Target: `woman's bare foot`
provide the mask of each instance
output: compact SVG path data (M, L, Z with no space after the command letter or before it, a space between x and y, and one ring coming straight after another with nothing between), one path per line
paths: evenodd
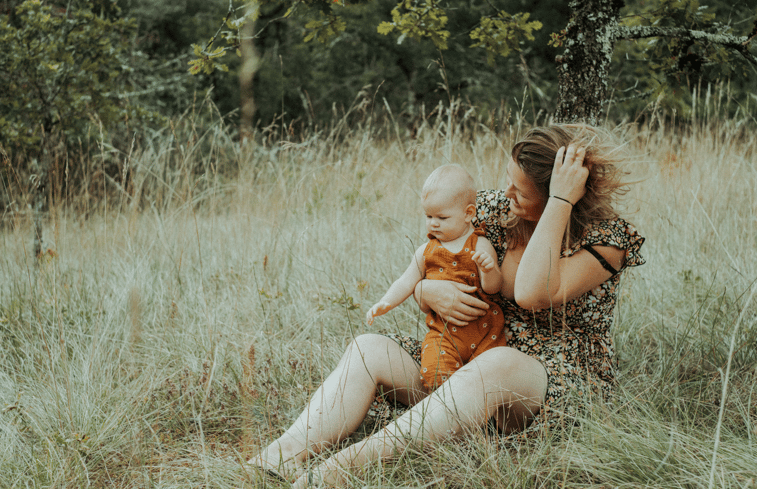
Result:
M246 462L248 472L259 470L270 476L289 482L299 477L303 471L301 462L304 458L296 456L286 456L276 441Z
M285 484L291 484L291 480L286 477L277 470L264 468L258 465L248 462L246 468L250 481L257 483L264 480L273 481Z
M300 475L298 479L292 485L292 489L302 489L315 487L321 489L346 487L349 480L344 468L338 465L335 460L331 458Z
M394 431L385 428L378 433L343 449L312 469L301 475L293 484L293 489L303 489L309 487L332 488L348 487L350 478L349 469L356 467L363 467L367 464L394 458L398 452L404 450L409 441L403 437L398 437L392 433L398 428L393 423Z

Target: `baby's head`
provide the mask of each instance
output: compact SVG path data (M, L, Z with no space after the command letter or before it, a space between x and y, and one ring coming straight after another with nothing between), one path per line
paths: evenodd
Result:
M426 217L427 231L441 241L451 241L465 234L470 228L470 223L475 214L476 191L474 181L468 172L458 165L446 165L438 168L431 173L424 184L421 195L422 204Z

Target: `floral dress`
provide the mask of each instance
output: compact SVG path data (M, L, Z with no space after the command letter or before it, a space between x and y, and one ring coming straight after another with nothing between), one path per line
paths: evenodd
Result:
M562 257L569 257L587 245L616 247L625 250L625 259L620 270L599 286L559 307L535 311L524 309L511 300L499 298L506 322L507 345L540 360L549 375L546 397L538 417L528 430L516 436L527 436L540 430L543 421L554 426L564 412L574 412L577 406L565 402L571 393L580 396L598 396L603 399L609 399L615 384L615 354L610 330L613 320L621 273L626 267L642 265L645 261L638 251L645 240L631 224L620 218L597 222L585 230L582 237L569 249L563 250ZM473 224L484 228L487 237L494 247L501 262L507 250L507 222L513 217L510 213L510 202L502 190L487 190L477 192L477 214ZM375 416L379 422L388 421L401 413L403 409L390 406L379 396L373 404L368 416ZM420 342L414 338L394 335L389 335L418 360Z

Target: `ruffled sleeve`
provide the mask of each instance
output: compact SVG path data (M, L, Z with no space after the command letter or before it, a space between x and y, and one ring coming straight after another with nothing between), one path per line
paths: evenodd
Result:
M613 246L625 250L625 258L620 271L630 266L638 266L644 264L645 260L639 251L645 240L644 236L641 236L633 225L621 218L618 218L610 220L602 221L591 226L584 234L576 250L582 248L587 245L606 246Z
M505 197L503 190L482 190L477 192L476 209L476 215L472 222L473 226L482 228L485 232L486 237L494 247L498 255L498 258L501 263L507 248L506 238L507 230L507 223L513 216L510 215L510 202L509 198Z
M487 225L503 225L512 216L509 216L510 208L510 202L509 198L505 197L503 190L481 190L477 192L476 206L477 212L473 225L484 227Z

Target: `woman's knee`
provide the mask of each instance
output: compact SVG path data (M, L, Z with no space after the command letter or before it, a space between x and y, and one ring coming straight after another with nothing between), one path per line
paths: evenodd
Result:
M494 347L476 356L470 363L475 364L477 369L484 369L493 373L500 373L511 372L518 367L519 364L529 361L530 357L515 349L508 347Z
M357 337L350 343L344 357L349 362L350 368L364 368L371 376L374 383L382 385L393 390L423 390L420 378L420 368L412 356L398 343L391 338L380 334L364 334ZM402 402L415 402L409 400L405 401L398 399Z
M395 349L401 348L398 344L388 337L378 334L363 334L354 338L348 346L343 357L343 361L354 367L362 366L369 371L381 370L389 365L391 356Z
M390 343L396 344L397 343L382 334L363 334L356 337L350 342L345 352L345 356L353 356L358 355L362 360L371 359L378 356L379 352L386 351L387 346Z
M526 397L542 400L545 394L547 385L547 373L545 368L539 360L513 348L507 347L497 347L489 350L479 355L464 368L482 376L490 384L501 384L502 388L516 392Z

